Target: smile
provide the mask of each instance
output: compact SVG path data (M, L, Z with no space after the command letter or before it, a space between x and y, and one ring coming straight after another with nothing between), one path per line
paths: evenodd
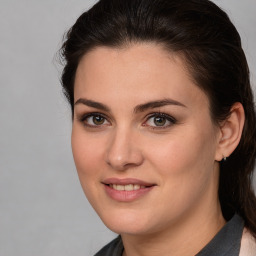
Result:
M109 184L109 186L115 190L122 191L132 191L142 189L146 187L147 186L143 186L136 184L121 185L117 184Z
M102 183L104 186L106 194L109 197L113 200L121 202L130 202L138 199L150 193L155 186L156 188L156 184L150 183L136 179L130 178L126 179L111 178L104 180Z

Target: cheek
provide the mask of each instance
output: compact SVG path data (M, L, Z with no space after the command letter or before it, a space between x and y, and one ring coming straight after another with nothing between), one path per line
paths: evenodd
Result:
M92 183L97 182L93 179L89 179L97 176L97 170L99 170L102 168L96 168L101 164L103 157L103 146L104 144L101 139L95 139L93 135L88 135L79 127L74 126L72 130L71 143L72 141L72 149L74 160L80 180L80 181L84 187L87 181Z
M88 200L93 208L97 209L97 202L101 201L101 196L99 190L101 170L103 170L103 166L102 161L104 156L103 147L104 144L101 138L96 138L91 134L89 135L84 132L82 128L73 125L71 140L72 144L72 149L74 160L76 167L79 179L83 190Z
M198 137L194 135L192 136L170 136L170 138L166 138L162 141L158 142L151 150L148 150L148 155L147 159L151 159L152 163L166 174L171 173L176 174L174 173L180 174L188 171L195 164L200 162L200 154L204 154L205 148L204 143L199 145Z
M146 159L151 159L155 172L156 170L161 177L160 182L160 188L163 195L167 195L161 201L157 200L157 208L166 209L166 205L169 205L170 209L164 213L166 219L171 213L174 219L184 213L194 205L201 201L214 180L213 165L214 167L214 148L213 144L209 138L208 134L202 134L198 136L198 134L191 130L191 133L184 136L173 137L166 141L157 145L150 153ZM205 144L206 138L208 138L208 142Z
M151 159L151 163L154 167L164 178L164 182L170 184L171 187L181 190L182 186L186 191L186 188L191 189L201 189L200 187L205 186L205 184L211 177L214 164L215 146L214 135L211 128L203 130L195 126L193 127L184 127L175 134L170 135L170 137L158 142L155 147L148 151L147 159Z

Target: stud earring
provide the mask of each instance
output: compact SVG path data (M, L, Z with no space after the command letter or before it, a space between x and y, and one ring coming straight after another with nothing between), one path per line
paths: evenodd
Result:
M222 160L225 161L227 160L227 157L224 156Z

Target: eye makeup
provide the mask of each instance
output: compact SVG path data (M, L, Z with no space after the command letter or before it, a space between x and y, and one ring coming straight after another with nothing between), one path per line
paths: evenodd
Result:
M168 128L173 125L176 124L177 120L173 117L165 113L161 112L155 112L157 113L152 113L147 116L147 118L145 122L143 122L142 126L148 127L152 129L164 129Z

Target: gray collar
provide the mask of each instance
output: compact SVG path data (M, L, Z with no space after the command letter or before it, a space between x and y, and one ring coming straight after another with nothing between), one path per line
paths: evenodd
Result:
M215 236L196 256L238 256L239 254L242 235L244 226L244 222L243 220L239 215L235 214L230 221L229 220L226 224Z
M243 232L244 223L243 219L239 216L235 214L230 221L229 220L226 224L215 236L196 256L239 256L240 247L242 234ZM95 256L121 256L124 248L123 245L122 240L120 236L116 238L98 252Z

